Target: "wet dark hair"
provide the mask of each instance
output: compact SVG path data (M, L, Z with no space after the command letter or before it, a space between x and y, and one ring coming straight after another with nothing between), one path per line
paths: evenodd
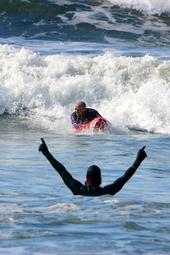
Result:
M86 186L93 186L97 187L100 186L101 182L101 171L99 167L95 165L90 166L87 170L86 178L87 178L86 182Z

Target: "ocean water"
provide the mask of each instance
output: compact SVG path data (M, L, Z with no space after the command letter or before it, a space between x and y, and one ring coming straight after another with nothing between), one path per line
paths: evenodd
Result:
M170 130L170 0L133 1L129 0L88 0L82 1L40 0L0 0L0 187L0 254L16 255L65 254L78 255L93 254L97 255L126 254L163 255L170 254L170 186L169 182L170 162L169 154ZM118 194L114 196L90 197L75 196L67 189L58 175L38 150L41 136L45 138L50 150L58 160L62 162L75 178L82 182L85 181L86 170L89 165L96 164L102 168L103 185L110 183L122 175L135 159L138 149L145 145L148 156L134 175ZM90 131L82 134L75 134L70 123L70 115L74 109L75 102L80 99L86 101L87 105L98 110L112 125L112 133L96 134Z

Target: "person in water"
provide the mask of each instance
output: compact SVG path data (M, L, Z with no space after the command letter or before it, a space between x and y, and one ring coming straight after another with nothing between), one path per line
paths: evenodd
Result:
M75 106L75 110L71 115L71 120L73 127L77 130L81 128L85 124L95 119L96 118L101 118L99 119L98 120L98 124L96 126L96 130L99 126L101 127L105 125L106 121L95 109L89 108L86 107L86 103L82 101L78 101Z
M59 174L63 180L66 186L71 190L74 195L93 196L99 196L109 194L109 195L113 195L120 191L125 184L133 175L142 162L147 156L146 152L145 151L145 146L141 149L138 152L135 160L131 167L127 169L127 171L122 176L112 183L103 187L100 186L102 180L101 175L101 171L99 167L95 165L91 165L87 170L85 185L80 182L72 177L72 176L60 162L56 160L53 156L49 151L47 146L43 138L41 138L42 143L39 147L39 149L51 164L53 167Z

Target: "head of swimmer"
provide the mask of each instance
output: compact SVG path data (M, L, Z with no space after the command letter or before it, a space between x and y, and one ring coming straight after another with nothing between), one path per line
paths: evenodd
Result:
M101 171L99 167L95 165L90 166L87 170L86 179L85 185L89 187L90 186L92 186L96 188L100 186L101 184Z
M75 108L76 113L78 116L82 116L84 113L86 109L86 103L82 101L80 101L76 103Z

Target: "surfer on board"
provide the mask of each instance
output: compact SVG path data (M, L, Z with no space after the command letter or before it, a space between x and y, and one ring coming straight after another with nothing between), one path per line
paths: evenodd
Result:
M86 103L82 101L78 101L75 106L75 110L71 115L71 121L73 126L76 131L80 131L88 126L92 120L97 119L97 123L95 124L95 128L96 132L98 129L104 129L105 125L106 125L106 121L95 109L89 108L86 107Z
M109 194L109 195L113 195L120 191L124 185L133 175L142 162L147 156L146 152L145 151L145 146L141 149L138 152L135 160L131 167L127 169L127 170L122 176L112 183L103 187L100 187L101 183L101 171L99 167L95 165L90 166L87 170L85 185L80 182L72 177L72 176L60 162L56 160L53 156L49 151L47 146L43 138L41 138L42 143L39 147L39 149L51 164L53 167L59 174L63 180L66 186L71 190L74 195L95 196L99 196Z

